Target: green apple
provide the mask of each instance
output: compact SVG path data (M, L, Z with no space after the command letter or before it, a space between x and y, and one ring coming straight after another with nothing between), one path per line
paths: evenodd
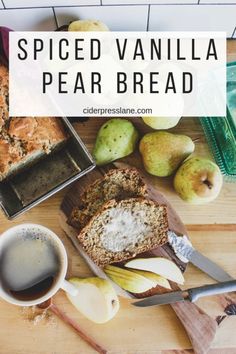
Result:
M154 129L159 130L169 129L177 125L181 117L144 117L142 118L144 122L144 123Z
M171 287L167 279L166 279L159 275L152 272L140 270L132 269L132 273L133 272L137 274L141 275L152 281L154 281L156 287L157 286L161 286L168 289L171 289Z
M180 135L174 134L164 131L159 131L157 132L152 132L144 135L140 142L139 148L142 156L144 166L147 172L155 176L163 177L172 175L178 167L194 150L194 144L190 137L184 135Z
M95 146L93 150L93 156L97 165L103 165L109 163L118 159L126 156L130 154L134 151L138 137L138 133L132 122L125 119L119 118L115 118L109 120L101 126L97 135Z
M178 170L175 176L174 181L174 186L176 191L183 200L192 204L203 204L211 201L215 199L219 194L221 190L223 182L223 178L219 168L214 162L208 159L199 157L192 157L183 163Z
M103 23L101 21L95 20L79 20L71 22L68 28L68 31L109 31L108 27Z
M171 281L175 282L179 284L183 284L184 282L184 278L182 273L178 266L175 263L168 259L160 257L153 257L151 258L139 258L128 261L125 265L125 267L136 269L143 270L155 273Z
M142 293L156 286L156 281L149 279L148 278L141 275L135 273L129 270L123 269L119 267L109 265L104 268L105 273L117 284L123 289L133 293Z
M92 321L96 323L104 323L109 321L115 316L119 309L119 301L115 291L109 281L98 277L80 278L74 277L69 280L70 284L71 283L79 290L78 295L74 296L67 293L67 296L70 301L75 307L78 310L87 318Z

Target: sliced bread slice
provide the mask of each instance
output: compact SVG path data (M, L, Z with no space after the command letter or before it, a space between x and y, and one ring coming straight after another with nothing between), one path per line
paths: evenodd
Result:
M147 187L138 171L134 168L127 168L125 169L115 169L111 170L102 178L97 180L87 188L81 196L80 201L77 206L73 208L72 212L67 222L74 227L80 230L86 225L91 218L103 205L103 204L112 199L120 200L135 197L147 197Z
M167 216L167 211L165 206L159 205L152 201L144 198L132 198L119 201L113 200L107 202L99 212L93 216L89 223L83 229L78 236L80 242L87 253L98 266L103 266L135 257L138 254L150 250L167 242L168 223Z

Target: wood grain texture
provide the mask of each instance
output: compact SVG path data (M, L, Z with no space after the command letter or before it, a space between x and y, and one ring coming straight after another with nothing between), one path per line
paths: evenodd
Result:
M96 340L109 350L110 354L192 354L191 345L181 323L169 306L141 309L131 306L129 300L121 299L121 308L117 316L109 323L102 325L96 325L87 320L69 304L65 294L60 290L54 300L59 307L79 323L82 328ZM235 218L236 184L225 184L221 194L217 201L204 207L191 207L182 202L175 194L169 179L165 180L154 178L156 185L167 197L178 212L187 227L191 241L196 248L221 266L234 277L236 277L236 259L235 255L236 243L236 223ZM0 299L0 354L90 354L94 353L75 333L57 318L52 317L51 321L43 321L35 326L25 318L20 308L8 304ZM85 277L91 275L90 271L61 229L58 222L58 213L59 207L66 190L64 190L10 223L0 212L0 233L12 226L24 222L30 222L39 223L52 229L61 238L67 249L69 257L69 265L68 276L72 275ZM232 316L221 323L209 354L236 354L236 338L234 334L236 326L236 316ZM196 139L196 152L205 156L210 156L203 133L197 119L184 119L175 130L189 135ZM209 277L193 266L189 265L185 275L187 288L213 282ZM198 300L198 306L214 318L220 314L224 316L222 304L213 297ZM95 130L92 135L86 134L86 124L78 124L77 126L89 148L93 146ZM236 60L236 41L228 41L228 61ZM141 162L140 157L136 155L131 160L139 166ZM102 121L96 121L97 128Z
M187 204L180 199L173 188L173 177L163 178L149 176L152 184L156 189L165 194L166 198L170 201L175 210L178 210L179 215L185 224L193 224L197 225L206 224L214 224L218 225L223 224L234 224L236 230L235 212L234 211L236 202L236 187L234 183L224 183L222 190L218 198L210 204L203 205L199 206ZM201 125L198 118L182 118L179 124L174 128L168 131L188 135L195 141L196 148L194 154L212 159L212 156L207 144ZM80 135L91 152L92 150L97 132L99 128L104 122L106 118L90 118L89 121L82 123L76 123L75 126ZM121 160L134 166L142 169L142 160L140 154L137 150L133 154ZM141 118L133 118L132 120L139 131L141 137L145 132L153 131L143 123Z
M83 330L90 335L111 353L124 354L151 353L155 354L162 350L177 349L175 350L190 349L191 345L181 323L169 306L156 307L141 309L131 306L129 300L121 299L121 308L117 316L109 323L102 325L96 325L87 320L69 304L65 294L61 291L55 297L54 302L67 314L77 321ZM43 321L36 326L24 319L22 312L19 308L0 301L1 324L0 329L1 354L67 354L89 354L93 352L78 336L59 320L54 318L52 323ZM224 231L190 231L190 237L194 245L207 256L224 267L231 275L236 277L236 260L235 256L236 236L235 232L228 232L226 236ZM58 209L51 207L48 211L48 219L44 224L49 227L60 236L67 249L69 256L69 265L68 276L90 276L91 272L60 228L57 221ZM214 348L236 348L236 338L233 334L236 323L236 317L233 316L221 323L212 346ZM189 287L212 282L210 278L194 267L189 265L185 274L186 282L185 286ZM220 314L223 314L221 304L216 301L216 297L209 297L198 301L197 305L214 318ZM9 330L14 339L9 338ZM34 217L27 220L34 222Z
M178 303L170 305L182 323L189 337L196 354L203 354L208 351L215 336L218 325L215 319L210 317L204 311L194 304L190 303ZM64 221L67 215L69 218L72 208L76 206L84 190L98 178L103 178L104 172L100 169L96 168L87 176L74 184L65 196L62 203L61 207L65 215ZM148 177L146 177L145 181L148 187L148 196L157 203L167 205L169 229L174 231L178 234L188 234L178 215L171 205L160 192L153 188ZM183 271L183 265L175 255L172 249L168 244L162 246L138 256L136 257L147 257L158 256L173 259ZM158 287L142 294L134 294L136 297L140 298L153 295L157 293L163 293L164 289ZM65 224L61 223L62 227L72 240L77 235ZM130 166L119 162L114 164L118 168L129 168ZM172 284L173 290L179 290L178 284ZM107 167L114 168L112 164ZM227 317L226 316L220 320L222 321ZM228 302L226 301L222 305Z

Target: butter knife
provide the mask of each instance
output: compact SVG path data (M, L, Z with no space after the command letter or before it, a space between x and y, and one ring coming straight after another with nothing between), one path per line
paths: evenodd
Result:
M233 292L236 291L236 280L225 282L215 284L207 285L202 286L181 291L177 291L159 295L155 295L142 300L134 302L132 305L139 307L147 307L151 306L158 305L172 304L178 302L183 302L187 301L194 302L198 300L199 298L207 296L217 295L229 292Z
M230 281L235 279L232 277L218 265L202 254L194 248L189 240L186 236L178 236L172 231L168 231L168 241L175 253L178 258L187 264L188 261L207 274L212 278L220 282L225 282Z

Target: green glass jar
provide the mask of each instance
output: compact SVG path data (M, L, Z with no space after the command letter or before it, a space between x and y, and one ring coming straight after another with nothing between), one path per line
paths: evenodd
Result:
M227 64L227 117L217 117L211 118L209 117L201 118L201 122L209 145L218 164L222 172L226 177L228 181L236 181L236 62Z

